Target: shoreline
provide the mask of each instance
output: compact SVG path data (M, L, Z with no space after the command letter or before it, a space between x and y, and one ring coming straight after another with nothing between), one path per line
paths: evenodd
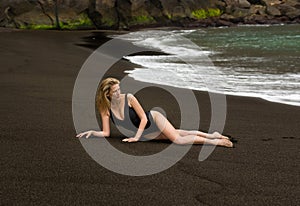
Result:
M196 88L188 88L171 85L162 83L161 85L168 86L172 86L176 88L185 89L190 89L192 90L218 94L223 95L227 95L243 97L248 97L259 98L265 100L269 102L277 103L299 107L300 105L298 102L294 102L286 101L274 98L270 96L264 96L260 94L255 94L254 92L251 96L251 94L243 93L238 93L236 94L232 92L224 93L216 91L202 90L200 90ZM143 56L152 55L156 56L161 55L170 55L170 54L163 52L151 52L147 51L142 53L130 55L129 56L141 55ZM107 33L108 34L115 35L119 35L119 33L116 33L104 31L105 32L99 32L100 36L101 37L97 37L96 31L94 36L87 37L87 39L98 38L102 39L103 37L102 33L103 34ZM129 60L123 58L123 60L126 60L136 66L129 70L134 70L135 68L139 69L143 67L134 63ZM182 29L170 27L164 27L163 30L166 31L170 30L173 31L177 29L181 31ZM93 49L97 49L101 44L97 43L89 46L87 46L92 48ZM151 81L149 81L141 79L139 80L133 77L135 81L136 80L147 83L151 83ZM275 26L273 25L262 25L266 27L271 26ZM123 34L131 33L131 30L130 32L124 32ZM162 28L158 28L155 30L159 30ZM284 26L282 25L275 25L278 26ZM146 51L149 48L145 48ZM249 26L254 26L252 25L247 25ZM130 75L129 73L126 74Z
M257 96L244 95L238 94L231 94L233 93L228 94L220 92L204 90L191 89L180 87L179 87L168 85L153 83L145 81L134 79L134 77L130 77L135 81L137 81L145 83L154 84L163 86L172 87L175 89L180 89L191 90L195 92L199 92L208 93L214 95L221 95L228 96L239 97L244 98L242 97L248 98L252 98L259 99L272 103L287 105L287 106L300 107L300 105L295 104L297 103L292 104L287 102L271 100L267 98L262 97L257 95ZM133 63L132 63L133 65L135 64Z
M200 29L221 28L226 27L230 28L234 27L253 26L263 27L266 26L272 26L293 25L299 25L300 23L300 22L279 22L271 23L273 22L265 23L243 23L239 22L231 25L225 25L203 26L199 26L195 25L189 26L174 26L176 25L162 26L159 25L155 26L141 26L133 27L129 29L125 30L119 29L98 29L94 28L80 29L54 29L56 28L50 29L24 29L18 28L4 27L0 27L0 32L11 31L48 31L69 32L98 32L116 34L125 34L127 33L140 31L147 30L183 30Z
M85 37L94 34L88 31L82 32L27 32L0 32L1 55L1 88L2 99L0 106L3 117L0 126L1 132L0 136L3 168L0 172L2 193L6 195L1 199L1 203L9 205L16 204L50 204L54 205L67 204L82 204L117 205L121 202L126 205L152 204L150 205L197 205L201 204L218 205L254 205L260 202L269 205L299 205L300 201L298 193L299 185L295 185L295 179L298 175L300 129L298 125L300 114L300 107L273 103L257 98L247 97L227 96L227 112L224 133L229 134L238 139L236 147L232 149L217 147L206 161L199 162L198 158L201 148L206 146L194 145L183 159L167 170L151 176L135 177L120 175L108 170L95 162L86 152L77 138L72 117L72 94L77 75L82 65L94 49L78 45L88 44ZM180 123L180 108L171 94L153 85L130 79L130 84L150 86L136 94L145 110L158 106L165 110L170 121L177 127ZM169 146L169 142L138 142L134 144L122 143L117 131L113 129L109 142L118 149L128 154L143 155L154 154ZM209 95L205 92L193 91L198 102L201 117L199 126L202 131L209 130L211 119L211 109ZM125 60L121 60L112 66L106 76L112 75L121 79L124 75L123 71L133 67L131 63ZM179 95L186 95L186 89L175 89ZM104 33L98 42L107 42Z

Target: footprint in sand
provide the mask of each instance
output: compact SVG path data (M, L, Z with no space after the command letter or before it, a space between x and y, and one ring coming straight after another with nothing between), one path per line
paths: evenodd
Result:
M282 137L282 139L289 139L300 140L300 138L299 137L285 136L286 137Z
M270 141L274 139L271 138L263 138L262 141Z

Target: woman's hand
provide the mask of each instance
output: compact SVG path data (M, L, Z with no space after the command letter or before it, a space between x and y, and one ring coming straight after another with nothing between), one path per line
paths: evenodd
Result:
M92 135L94 135L94 131L92 130L84 132L78 134L76 137L80 138L84 136L86 136L86 138L88 138Z
M131 138L126 138L121 141L125 142L136 142L140 139L133 137Z

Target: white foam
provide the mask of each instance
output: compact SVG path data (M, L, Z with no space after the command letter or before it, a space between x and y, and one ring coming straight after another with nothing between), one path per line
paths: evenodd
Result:
M167 36L162 36L160 32L154 31L141 31L128 34L125 39L132 41L134 44L162 51L171 55L135 56L126 56L125 58L136 64L140 65L143 68L137 68L132 71L125 71L132 77L137 80L164 85L197 90L221 93L230 95L259 97L269 101L293 105L300 106L300 84L299 82L300 74L296 73L270 74L264 74L254 68L232 67L216 67L209 60L208 55L213 54L212 51L205 50L191 43L181 36L187 33L195 32L195 30L179 31L169 32ZM235 61L239 62L248 61L262 63L269 61L262 57L257 58L249 57L238 57L234 59L228 58L216 60L220 62L229 61Z

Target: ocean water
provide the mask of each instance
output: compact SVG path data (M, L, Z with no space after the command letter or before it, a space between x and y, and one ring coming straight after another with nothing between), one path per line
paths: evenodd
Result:
M274 102L300 106L300 25L265 25L263 26L243 26L227 28L213 28L189 30L173 30L164 31L152 30L133 32L122 38L132 41L134 44L164 52L169 55L160 55L146 56L142 55L126 56L125 58L134 63L140 65L140 67L128 72L130 76L137 80L184 88L221 93L232 95L255 97L259 97Z

